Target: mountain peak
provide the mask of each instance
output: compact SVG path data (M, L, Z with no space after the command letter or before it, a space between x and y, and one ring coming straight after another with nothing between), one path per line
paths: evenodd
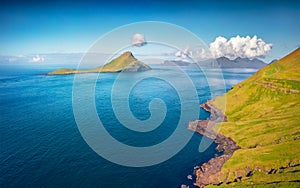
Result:
M48 73L48 75L68 74L86 73L99 72L135 72L146 71L151 69L151 67L150 67L137 59L136 59L130 51L126 51L121 55L108 63L100 67L97 67L93 69L87 70L80 70L64 69L64 68Z
M132 53L133 52L127 51L123 53L120 57L122 56L129 57L134 57Z
M236 57L238 58L234 59L235 60L240 60L247 59L249 58Z
M267 65L262 61L256 58L252 59L246 58L237 57L236 59L232 60L226 57L221 57L216 59L217 62L219 67L224 68L261 68Z

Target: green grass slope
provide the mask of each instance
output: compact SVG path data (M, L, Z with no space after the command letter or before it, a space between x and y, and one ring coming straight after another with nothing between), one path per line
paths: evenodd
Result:
M69 74L88 73L107 72L119 72L123 71L128 72L134 72L150 70L151 68L147 65L142 62L137 60L132 54L131 52L126 52L121 55L115 59L108 63L103 66L97 67L93 69L85 70L76 70L64 68L61 68L47 74L50 75L60 75Z
M106 64L102 67L98 67L103 71L108 71L108 72L112 71L116 72L121 71L125 68L129 66L132 62L138 61L132 54L131 52L126 52L117 58Z
M219 179L227 179L231 184L223 184L220 186L227 186L242 187L246 186L253 187L295 187L300 186L300 48L285 57L261 69L251 77L233 87L229 92L222 96L216 98L214 102L215 106L222 109L226 116L228 121L216 126L221 133L235 140L241 149L236 151L233 155L224 165L221 173L224 177ZM226 105L223 103L226 99Z

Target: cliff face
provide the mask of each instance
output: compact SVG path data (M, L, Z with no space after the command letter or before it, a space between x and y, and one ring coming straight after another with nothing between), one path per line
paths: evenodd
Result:
M52 72L48 73L48 75L60 75L69 74L88 73L107 72L112 72L110 73L117 72L137 72L151 70L151 67L138 60L133 56L131 52L125 52L120 56L113 60L103 66L97 67L93 69L85 70L76 70L64 68L59 69Z
M139 61L135 61L126 67L122 69L122 72L138 72L150 70L151 68L147 65Z
M219 185L224 183L227 186L260 186L264 187L267 183L277 187L297 187L300 180L300 103L300 48L285 57L261 69L256 73L244 81L236 85L226 94L204 104L200 106L211 113L211 120L197 120L189 123L189 129L197 132L214 140L218 145L217 149L222 153L201 166L196 167L196 173L197 177L195 185L199 187L203 187L209 184ZM226 112L224 116L222 112ZM220 130L219 134L216 130Z

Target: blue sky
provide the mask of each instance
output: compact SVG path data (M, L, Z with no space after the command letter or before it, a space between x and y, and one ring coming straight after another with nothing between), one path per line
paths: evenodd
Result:
M214 41L219 35L228 38L238 36L252 36L256 35L268 43L272 43L273 47L266 61L281 57L300 46L300 4L296 1L192 1L87 1L23 1L11 1L2 1L0 8L0 20L1 24L0 43L0 55L17 55L24 54L57 53L85 52L98 38L119 26L136 22L145 21L161 21L179 25L189 30L195 34L208 44Z

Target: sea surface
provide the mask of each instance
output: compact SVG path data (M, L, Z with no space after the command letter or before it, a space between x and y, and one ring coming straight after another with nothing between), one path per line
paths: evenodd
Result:
M130 167L117 164L101 157L86 143L79 130L75 119L73 105L74 95L73 91L74 75L52 76L41 75L62 66L36 65L25 66L0 65L0 187L131 187L179 187L183 184L192 186L195 177L193 173L194 167L208 161L217 154L214 143L210 144L205 152L199 152L198 149L202 136L196 133L192 137L182 150L169 159L161 163L145 167ZM120 87L116 90L112 89L118 74L101 73L95 83L93 74L82 74L78 84L86 85L90 84L95 87L94 98L98 116L110 135L118 141L130 146L143 147L159 144L170 137L174 132L177 126L184 126L183 132L188 131L186 127L189 120L185 120L183 124L178 124L181 114L189 112L181 112L184 101L187 105L200 104L210 99L216 95L221 95L233 86L253 74L257 70L247 69L228 69L221 71L225 81L225 90L217 86L223 82L218 75L212 82L208 82L205 75L217 73L214 69L201 70L194 67L182 67L184 74L179 75L172 67L166 67L154 66L153 70L141 73L129 73L118 82ZM121 93L129 87L126 83L139 74L147 78L142 80L130 89L128 104L134 117L142 121L150 118L151 114L149 107L151 100L159 98L164 102L167 110L164 120L155 130L141 133L125 128L115 115L112 106L112 92ZM184 76L191 78L197 92L197 100L189 101L181 100L177 90L173 87L172 82L185 86ZM205 119L209 117L209 113L199 108L199 119ZM84 105L82 105L84 113L89 114L91 110ZM156 78L161 75L165 75L169 82ZM115 155L121 155L123 151L115 151ZM208 86L215 83L214 91ZM188 180L187 175L192 175L193 180ZM109 148L114 151L113 146L104 145Z

